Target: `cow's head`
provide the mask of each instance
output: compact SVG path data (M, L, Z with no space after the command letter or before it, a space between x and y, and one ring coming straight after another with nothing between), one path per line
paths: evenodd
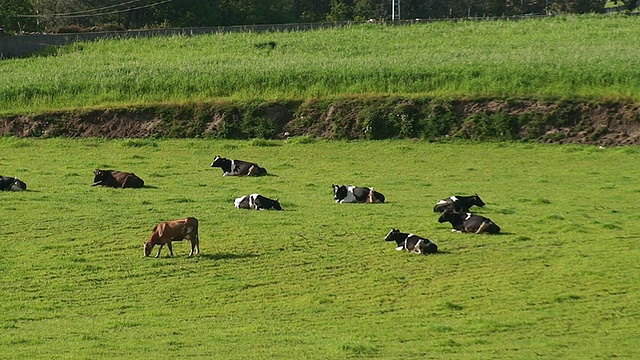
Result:
M150 241L149 241L144 244L144 256L147 257L150 255L154 246L152 242Z
M94 172L94 178L93 182L95 183L99 183L105 180L107 172L106 170L96 169Z
M482 200L478 195L479 194L475 194L472 196L473 204L480 207L484 207L485 205L485 204Z
M334 195L334 199L335 201L339 201L343 199L347 196L347 189L345 185L340 186L333 184L332 185Z
M398 233L399 235L399 231L398 229L394 229L392 228L386 236L384 240L387 241L395 241L395 238Z
M448 209L446 209L441 215L438 220L439 223L450 222L460 215Z
M283 210L283 207L282 209L280 202L279 204L279 199L274 199L273 202L273 209L278 210Z
M225 161L228 161L228 159L220 157L221 156L215 156L215 157L211 165L211 167L221 167Z

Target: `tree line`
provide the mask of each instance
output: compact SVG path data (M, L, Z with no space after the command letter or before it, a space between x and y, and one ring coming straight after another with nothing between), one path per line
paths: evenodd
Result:
M0 0L0 26L5 33L83 31L178 27L200 27L242 25L349 21L390 21L392 13L392 0L178 0ZM399 16L401 20L483 17L500 17L568 13L598 13L604 11L607 0L399 0ZM634 9L638 0L618 0L614 2Z

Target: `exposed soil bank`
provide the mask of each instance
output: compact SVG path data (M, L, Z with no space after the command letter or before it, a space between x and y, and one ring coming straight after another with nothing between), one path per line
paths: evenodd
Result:
M290 136L306 136L339 139L423 138L433 140L452 138L487 140L521 140L545 142L610 145L640 145L640 108L636 103L622 102L503 100L497 99L463 100L442 100L393 97L316 99L304 101L252 101L218 102L172 105L156 105L115 109L70 111L43 114L0 117L0 136L39 137L171 138L204 137L235 139L258 138L276 139Z

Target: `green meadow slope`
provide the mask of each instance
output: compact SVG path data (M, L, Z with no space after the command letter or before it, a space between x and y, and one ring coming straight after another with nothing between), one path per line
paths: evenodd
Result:
M49 56L7 60L0 62L0 134L20 136L71 136L78 123L97 124L89 136L114 136L107 131L115 125L107 122L115 113L145 124L146 131L136 132L135 136L212 136L228 138L277 137L280 126L292 120L309 128L328 127L320 136L336 128L348 128L335 115L361 123L355 134L339 134L332 138L425 137L455 136L463 126L453 129L427 125L414 127L414 122L443 114L456 125L467 121L505 122L510 134L503 139L520 136L522 126L544 127L536 139L551 131L549 139L566 138L577 141L599 136L619 123L625 124L603 143L638 143L637 120L640 115L637 104L640 87L640 51L633 40L640 37L637 16L589 15L556 17L518 21L456 22L434 22L397 26L371 24L304 32L216 34L204 36L114 40L75 44L52 52ZM386 115L409 121L396 126L392 134L373 132L374 136L362 133L368 126L375 128ZM177 122L186 122L191 132L171 132ZM588 134L564 134L571 129L583 128ZM229 119L240 123L246 133L239 133ZM499 137L504 129L488 129ZM165 126L158 130L154 127L159 121ZM259 45L274 42L274 48Z
M640 197L637 147L600 149L595 146L403 141L328 142L296 137L287 141L39 139L0 138L0 164L3 175L17 175L27 182L30 190L20 193L1 193L0 230L4 240L0 258L2 309L0 316L0 359L75 358L339 359L347 358L414 359L531 359L638 358L638 323L640 319L637 215ZM478 192L487 206L476 211L501 225L504 235L484 236L451 233L449 225L437 223L432 206L445 196ZM188 259L188 243L176 243L176 257L143 258L142 245L156 222L193 215L199 219L202 255ZM395 246L382 240L391 227L425 236L437 243L441 252L426 257L395 251ZM266 167L272 175L259 178L223 177L208 165L216 154L255 161ZM334 204L331 183L373 186L389 200L382 205ZM108 189L90 186L94 167L134 171L146 181L145 189ZM244 211L233 208L233 198L256 192L281 200L285 211Z

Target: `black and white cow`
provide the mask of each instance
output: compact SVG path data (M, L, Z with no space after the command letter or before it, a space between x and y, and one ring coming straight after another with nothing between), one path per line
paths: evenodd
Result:
M410 252L421 254L432 254L437 252L438 246L430 240L426 238L410 233L403 233L396 229L391 229L389 233L385 236L385 241L395 241L397 245L396 250L400 251L402 250L406 250Z
M227 159L216 155L210 167L220 167L223 171L223 176L261 176L267 174L267 170L257 165L257 164L240 160L233 160Z
M0 191L22 191L26 190L27 186L26 183L25 183L17 178L13 177L9 177L3 176L0 175Z
M485 204L480 197L476 194L470 196L452 196L448 198L440 200L434 207L433 212L444 212L445 210L449 210L461 213L468 212L471 207L475 205L481 207L485 206Z
M278 199L273 200L263 196L259 194L252 194L236 198L234 202L234 206L239 209L244 209L267 210L271 209L278 210L283 210L280 204Z
M469 212L463 213L459 213L448 210L445 210L439 218L438 223L450 222L452 226L452 231L455 231L463 233L474 233L479 234L483 233L494 234L498 234L502 229L490 219L482 216L473 214Z
M341 186L333 184L334 201L338 203L384 203L385 197L383 194L376 191L372 188L359 187L348 185L343 185Z

